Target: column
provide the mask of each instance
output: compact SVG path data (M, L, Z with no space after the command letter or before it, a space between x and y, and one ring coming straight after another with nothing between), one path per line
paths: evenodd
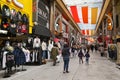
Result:
M116 11L115 4L116 6L115 1L116 0L112 0L113 12L113 34L115 38L116 36Z
M50 2L50 30L54 35L54 27L55 15L55 2L56 1L52 0Z

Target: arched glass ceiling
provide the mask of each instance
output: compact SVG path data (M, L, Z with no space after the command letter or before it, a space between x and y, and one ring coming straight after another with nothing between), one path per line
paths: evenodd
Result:
M94 33L94 32L98 18L103 4L103 0L63 0L63 1L67 7L73 17L75 21L79 26L81 30L82 34L87 35L93 35Z

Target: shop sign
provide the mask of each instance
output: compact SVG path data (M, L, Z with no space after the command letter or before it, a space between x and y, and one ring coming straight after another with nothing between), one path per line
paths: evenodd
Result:
M38 16L42 16L46 21L47 18L47 13L43 10L39 8L38 9Z
M14 1L13 2L17 7L22 8L24 7L23 4L16 0L8 0L6 1L10 2Z
M45 4L43 3L45 2L39 1L38 4L38 11L37 9L38 13L37 15L38 17L38 22L40 26L50 28L48 27L49 25L48 26L49 22L49 9L47 5Z

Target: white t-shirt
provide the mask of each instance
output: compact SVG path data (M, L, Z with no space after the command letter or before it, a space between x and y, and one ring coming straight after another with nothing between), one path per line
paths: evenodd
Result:
M44 42L43 41L41 46L43 51L46 50L47 50L47 44Z
M41 43L39 38L34 38L33 44L33 48L37 47L41 47L40 46Z

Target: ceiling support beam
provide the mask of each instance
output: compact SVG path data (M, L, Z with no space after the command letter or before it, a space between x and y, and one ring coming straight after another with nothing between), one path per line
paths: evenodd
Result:
M79 27L75 22L73 18L68 10L66 6L62 0L56 0L57 5L58 3L57 7L59 5L61 8L63 12L66 16L67 17L70 19L74 28L78 30L77 31L81 33L81 31Z
M102 20L104 16L108 6L111 0L105 0L105 2L102 9L101 13L98 19L98 21L96 25L95 33L97 33L97 31Z

